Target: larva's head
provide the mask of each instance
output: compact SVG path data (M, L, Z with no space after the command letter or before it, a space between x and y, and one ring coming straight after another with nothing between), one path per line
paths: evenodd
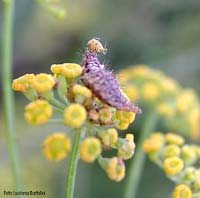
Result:
M101 53L105 54L107 50L108 49L104 48L100 41L96 39L92 39L88 41L87 46L87 47L90 52L94 52Z

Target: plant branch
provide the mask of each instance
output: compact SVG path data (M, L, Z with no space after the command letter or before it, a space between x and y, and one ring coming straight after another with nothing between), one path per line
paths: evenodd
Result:
M66 198L73 198L75 182L76 173L78 162L79 155L78 150L80 138L81 132L82 134L81 129L78 129L74 132L76 133L75 136L72 150L71 157L69 164L69 168L67 173L67 177L66 192Z

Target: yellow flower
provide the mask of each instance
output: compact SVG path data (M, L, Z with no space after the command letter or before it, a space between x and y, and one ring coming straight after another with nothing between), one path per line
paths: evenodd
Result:
M80 158L84 161L90 163L94 162L101 152L101 146L100 142L97 138L93 137L89 137L85 139L80 143Z
M82 96L86 98L90 98L92 95L92 93L88 88L78 84L77 84L73 86L72 90L75 95L77 94Z
M178 89L178 85L176 81L170 78L167 77L163 79L162 80L161 82L163 91L173 94L176 94L179 88Z
M121 181L124 178L125 174L125 167L124 163L120 158L114 157L110 159L109 159L107 164L106 171L108 175L108 177L112 180L116 181L117 182Z
M24 115L27 122L31 124L42 124L46 122L52 115L53 109L52 111L52 107L47 101L43 100L37 100L30 103L25 107L25 111Z
M149 74L150 70L147 65L140 64L138 65L133 66L135 67L130 68L130 73L129 71L130 75L132 75L134 77L144 77Z
M198 189L199 191L200 187L200 178L199 178L195 180L194 185L195 189Z
M145 83L142 87L142 91L141 89L142 92L142 95L145 100L152 100L156 99L159 95L159 90L158 86L154 83L150 82Z
M197 102L197 99L194 91L190 89L186 89L180 94L179 94L176 100L176 105L177 111L182 112L187 112L191 107L192 106Z
M173 175L178 173L183 170L184 165L183 160L178 157L168 157L170 158L166 158L163 163L163 168L166 173L166 174L171 175Z
M71 142L69 138L64 133L60 132L57 132L53 134L48 136L44 141L43 144L43 152L47 159L50 160L57 160L55 161L61 160L66 157L67 153L70 151L71 147Z
M52 64L50 68L52 72L52 73L56 74L60 74L61 72L61 64L53 64L53 66Z
M199 137L200 133L200 107L198 106L194 108L189 111L187 121L188 119L189 131L193 139L197 139Z
M127 95L129 99L134 101L138 99L139 95L139 91L137 87L138 86L136 86L132 84L130 85L126 85L122 88L123 92Z
M200 189L200 169L197 169L196 172L196 181L195 179L194 185L195 189Z
M132 141L133 143L134 139L134 135L132 134L128 134L130 133L126 134L125 139L128 141Z
M78 128L82 126L85 121L87 117L87 114L85 109L82 105L78 104L70 104L64 111L64 120L65 124L69 126L69 127Z
M192 167L187 167L186 169L185 167L184 174L184 180L191 182L194 182L196 179L198 175L196 168Z
M112 118L112 114L109 108L102 108L101 110L100 108L99 114L99 118L101 122L106 124L106 123L110 122Z
M150 137L144 141L142 145L143 150L148 153L149 152L154 152L159 150L163 146L164 140L163 134L162 134L158 132L153 134Z
M31 84L34 89L38 92L44 92L52 89L55 83L55 81L52 75L47 74L43 73L40 73L39 75L38 73L32 81Z
M117 128L121 130L125 130L129 127L129 123L119 121L121 122L115 126L117 127Z
M118 156L122 159L126 160L131 158L133 155L135 151L135 143L133 141L134 139L132 134L127 134L125 139L126 141L123 145L118 148Z
M14 80L13 79L12 85L12 89L16 91L18 91L25 92L28 87L29 89L30 83L35 77L35 75L33 74L26 74L22 76Z
M106 131L101 132L98 134L101 139L102 143L106 146L108 146L108 147L113 145L117 142L118 136L117 130L114 128L109 128L111 129L107 129Z
M190 165L195 163L197 159L197 155L196 148L194 146L188 145L184 145L181 149L181 157L187 165Z
M165 139L168 144L172 144L181 145L184 143L184 138L179 135L171 133L167 133L165 136Z
M172 117L173 116L175 112L173 106L172 106L166 102L160 102L162 103L158 103L156 108L158 113L161 115L168 117Z
M192 193L190 188L188 188L190 187L184 184L180 184L178 185L174 188L172 197L175 198L192 198Z
M67 78L72 79L70 78L75 78L81 75L82 71L82 69L80 65L75 63L65 63L61 65L61 69L60 73Z
M135 117L135 113L133 112L126 111L122 110L117 110L115 114L116 118L120 120L122 122L128 123L132 123L134 121Z
M171 144L169 145L168 145L164 148L163 153L164 158L167 158L177 156L179 155L181 151L179 147L177 145Z

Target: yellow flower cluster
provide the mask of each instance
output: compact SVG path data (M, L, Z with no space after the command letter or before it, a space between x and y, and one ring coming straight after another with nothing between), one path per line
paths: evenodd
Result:
M136 101L140 100L140 106L143 105L143 110L146 107L152 108L162 117L163 117L166 130L172 130L183 135L188 136L194 139L200 136L200 102L198 97L194 90L182 88L175 80L165 75L159 71L154 69L149 68L147 65L136 65L125 69L123 69L118 72L119 82L123 88L123 90L128 97L132 100Z
M135 117L135 113L126 111L119 110L105 104L95 96L89 88L80 83L80 76L82 72L82 67L75 63L65 63L63 64L53 64L50 69L53 75L43 73L37 74L26 74L14 80L13 81L12 88L16 91L21 91L31 102L26 106L24 115L27 122L31 124L42 124L46 122L58 122L64 124L66 127L66 133L73 132L69 136L62 132L57 132L50 135L44 140L42 147L43 153L48 160L57 161L64 159L68 154L72 145L70 137L76 135L81 132L80 137L81 139L78 143L78 150L80 159L87 163L91 163L97 160L100 165L104 170L109 178L117 182L122 180L125 176L125 167L124 160L130 159L134 154L135 150L135 146L133 134L126 134L124 138L118 136L118 132L116 128L123 130L128 128L130 123L134 121ZM117 149L116 156L109 158L104 158L101 153L112 149ZM53 113L59 113L54 117Z
M30 87L32 81L34 80L35 76L34 74L26 74L22 76L14 80L13 79L12 88L13 90L18 91L25 92L27 89L28 88Z
M26 74L14 80L13 81L12 86L13 90L17 91L26 92L28 88L32 88L36 90L35 91L39 92L39 93L47 91L51 89L52 89L55 84L55 81L52 75L47 74L43 73L41 73L36 75L32 74Z
M63 64L53 64L51 67L51 69L52 73L56 74L60 74L64 76L68 79L72 79L78 77L82 73L82 69L80 65L75 63L65 63Z
M142 146L144 151L148 154L151 160L162 168L168 177L178 185L174 188L172 198L192 198L192 195L200 194L200 170L197 166L197 163L200 158L200 146L194 145L184 144L184 139L179 135L171 133L163 134L158 133L154 133L144 141ZM160 136L160 138L157 137ZM160 141L160 143L157 142Z

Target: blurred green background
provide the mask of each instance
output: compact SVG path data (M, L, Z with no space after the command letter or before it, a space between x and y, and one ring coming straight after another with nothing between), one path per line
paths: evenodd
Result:
M170 0L166 1L162 0L126 0L122 1L118 0L94 0L76 1L68 0L61 3L68 13L64 20L60 21L56 19L37 3L30 0L16 0L14 36L14 78L26 73L50 72L49 67L52 63L75 62L80 63L87 40L94 37L101 38L101 41L107 44L108 51L106 55L101 57L101 60L106 62L114 71L129 65L144 63L161 70L172 77L176 78L183 86L195 88L200 93L200 65L200 0ZM16 140L19 148L20 160L25 189L30 190L39 190L46 191L46 198L63 197L65 190L66 160L58 163L54 163L46 161L41 152L41 144L45 136L55 131L66 130L58 125L30 127L23 119L23 111L24 105L28 103L20 94L16 94L16 126L17 136ZM111 182L97 164L87 164L80 162L76 182L75 197L80 198L85 198L94 197L101 198L122 197L124 188L125 180L120 183ZM156 166L148 161L142 176L137 198L166 198L170 196L173 185ZM10 174L10 169L6 144L5 133L2 108L1 107L0 144L0 191L12 189L12 178ZM136 136L138 131L134 130L134 122L131 130L135 132ZM136 118L136 122L140 122L142 118ZM2 9L0 6L0 14Z

